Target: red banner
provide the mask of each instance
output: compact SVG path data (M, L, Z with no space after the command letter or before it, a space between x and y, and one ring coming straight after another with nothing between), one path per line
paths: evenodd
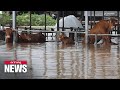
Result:
M27 64L27 61L25 60L6 60L5 59L4 64Z

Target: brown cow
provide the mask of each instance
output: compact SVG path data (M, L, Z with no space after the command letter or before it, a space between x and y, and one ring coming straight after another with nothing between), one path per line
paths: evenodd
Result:
M20 35L16 32L18 40L17 44L18 43L41 43L45 42L45 37L42 33L34 34L29 34L22 32ZM12 30L12 28L8 28L4 29L6 36L5 40L6 38L6 43L12 43L13 41L13 32L14 32L16 31Z
M114 28L115 24L117 21L115 18L111 18L110 20L101 20L97 23L96 24L90 31L89 34L109 34L112 29ZM110 43L111 38L109 37L111 36L105 35L101 36L98 36L97 39L99 40L103 39L103 43ZM89 36L89 42L90 44L94 44L95 40L95 36Z
M68 37L63 33L59 36L59 40L63 43L62 44L66 45L70 44L74 44L74 40L73 42L72 38Z
M7 28L3 30L5 33L5 37L6 43L12 43L13 41L13 34L14 30L13 32L12 28Z
M28 35L28 39L30 43L44 43L46 41L46 37L40 32L36 34L30 34Z
M17 36L17 40L18 39L17 43L21 43L24 42L21 37L21 36L24 37L22 35L20 36L16 31L11 28L7 28L3 30L5 33L5 37L6 43L13 43L13 34L14 32ZM26 38L25 37L25 39L26 39Z
M28 43L29 41L29 37L27 33L27 32L22 31L20 35L19 34L18 42L21 43Z

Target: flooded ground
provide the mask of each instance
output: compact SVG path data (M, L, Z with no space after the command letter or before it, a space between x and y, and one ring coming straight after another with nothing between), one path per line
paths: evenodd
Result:
M86 46L80 43L76 43L76 45L70 46L62 46L60 42L45 42L47 43L37 44L33 44L35 43L29 44L18 44L14 45L10 44L0 45L0 79L120 79L120 52L119 45L97 46L94 45ZM27 60L28 64L28 68L27 66L28 72L26 73L5 73L4 70L4 61L6 60Z

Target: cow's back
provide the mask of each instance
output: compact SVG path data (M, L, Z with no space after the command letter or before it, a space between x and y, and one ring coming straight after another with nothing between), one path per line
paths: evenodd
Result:
M42 43L46 41L46 38L43 34L39 33L37 34L29 34L30 41L28 42L35 43Z
M106 32L109 27L109 25L108 20L100 20L99 22L95 24L95 26L91 29L89 33L92 34L102 34Z

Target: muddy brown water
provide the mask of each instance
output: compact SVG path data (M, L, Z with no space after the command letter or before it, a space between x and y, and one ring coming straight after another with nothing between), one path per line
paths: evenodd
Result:
M96 46L94 45L84 45L80 43L76 43L75 45L69 46L62 46L60 42L47 42L45 43L20 44L15 44L17 45L10 44L0 45L0 79L120 79L120 52L119 45ZM28 72L26 73L5 73L4 70L4 61L7 60L27 60L28 64L27 63L28 67L27 68Z

